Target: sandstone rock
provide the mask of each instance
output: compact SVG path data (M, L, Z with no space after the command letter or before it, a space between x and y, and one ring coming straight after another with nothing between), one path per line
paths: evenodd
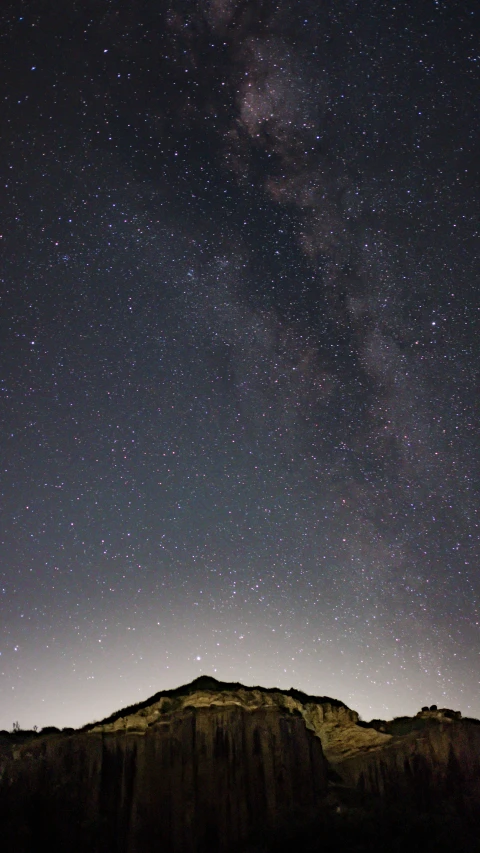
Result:
M464 813L477 813L480 806L480 723L449 719L443 723L433 719L420 730L414 730L403 736L394 736L381 748L367 753L361 752L344 757L337 756L334 766L345 785L392 799L406 798L427 809L437 802L444 801Z
M11 851L22 851L22 830L31 841L40 834L34 818L29 822L25 815L50 815L51 825L43 842L59 847L74 835L69 849L144 853L151 850L168 850L174 853L193 853L201 850L233 852L252 834L274 825L279 816L293 810L314 810L327 791L327 765L319 740L306 728L302 718L280 710L274 704L248 709L237 704L185 707L152 722L139 738L136 729L95 730L66 737L38 740L24 747L21 760L11 761L0 787L3 816L15 816L9 825Z
M334 761L338 758L380 747L390 740L390 735L383 734L373 729L358 727L358 714L340 702L326 698L304 697L300 698L281 691L239 686L233 689L227 689L213 679L208 679L209 689L202 688L202 682L199 678L200 689L196 689L196 681L192 685L192 692L177 696L162 695L150 704L142 703L142 707L132 713L118 713L112 721L106 721L91 727L93 732L112 732L125 731L140 734L146 733L151 726L173 711L179 711L187 707L203 708L242 707L250 711L262 708L273 708L303 717L306 725L321 741L327 759Z
M307 696L299 691L251 688L203 677L177 690L164 692L77 732L41 734L15 732L0 737L0 833L2 853L30 853L46 846L58 853L161 853L226 853L249 850L249 839L262 839L283 820L273 848L266 845L254 849L283 849L283 839L298 832L311 851L322 851L322 833L339 832L347 850L384 850L391 823L388 803L404 807L407 828L417 813L434 815L433 829L438 832L438 815L449 814L461 831L465 821L468 853L477 831L480 808L480 724L447 709L425 709L414 717L360 724L358 715L337 699ZM371 828L380 818L384 835L379 844ZM357 832L367 833L357 846ZM341 823L331 823L332 813Z

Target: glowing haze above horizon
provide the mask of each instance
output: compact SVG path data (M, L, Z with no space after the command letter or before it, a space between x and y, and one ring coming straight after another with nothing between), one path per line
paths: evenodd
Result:
M54 10L46 0L22 4L7 1L0 14L1 26L1 392L0 728L81 725L207 673L221 680L288 688L338 698L367 718L410 714L432 702L480 718L479 553L479 340L478 259L475 208L478 62L474 60L474 5L438 0L416 4L229 0L69 4Z

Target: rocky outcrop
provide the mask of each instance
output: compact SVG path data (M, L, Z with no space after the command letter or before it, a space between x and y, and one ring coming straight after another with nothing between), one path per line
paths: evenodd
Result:
M20 748L20 754L8 764L0 789L2 833L12 851L29 851L47 845L56 850L138 853L161 850L183 853L202 851L235 851L251 836L274 824L278 817L294 810L314 810L327 791L327 764L318 738L306 728L302 718L271 706L248 709L237 704L218 706L184 707L155 721L140 735L125 729L103 731L99 728L65 737L41 738Z
M241 685L225 685L211 678L202 677L186 687L184 694L174 695L170 693L162 694L136 708L115 714L112 718L92 726L89 730L96 733L134 732L139 735L144 734L166 716L190 707L201 708L241 707L250 711L257 709L276 709L280 712L302 716L306 726L321 740L324 753L328 760L334 761L361 752L367 752L385 744L392 737L373 728L367 729L358 725L358 714L339 701L324 697L311 697L293 690L287 692L257 688L248 688Z
M442 721L438 718L426 718L424 726L403 735L392 736L390 741L377 750L366 753L359 753L343 758L338 757L333 766L345 785L392 800L413 802L421 809L429 810L443 801L460 813L475 815L480 807L480 724L459 719Z
M76 732L39 735L18 732L0 737L0 832L2 853L29 853L45 847L60 853L150 853L166 850L176 853L231 853L235 851L284 849L287 826L306 833L305 847L313 851L322 850L322 836L339 833L344 850L384 851L391 830L397 837L404 829L407 847L418 815L433 815L434 846L444 831L442 814L457 821L455 833L467 826L468 841L463 849L471 852L470 839L476 836L480 803L480 724L447 709L425 708L416 716L360 723L358 715L338 700L308 696L300 692L246 687L204 677L178 690L164 692ZM281 822L283 828L272 847L262 841ZM372 828L383 824L383 840ZM398 823L398 805L407 810Z

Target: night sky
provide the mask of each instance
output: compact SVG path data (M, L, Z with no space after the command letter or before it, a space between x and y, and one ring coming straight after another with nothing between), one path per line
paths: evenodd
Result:
M411 713L434 702L480 718L479 419L480 312L476 188L478 184L478 23L473 2L316 0L170 0L6 1L0 13L1 407L0 728L80 725L207 672L221 680L297 689L341 699L367 719Z

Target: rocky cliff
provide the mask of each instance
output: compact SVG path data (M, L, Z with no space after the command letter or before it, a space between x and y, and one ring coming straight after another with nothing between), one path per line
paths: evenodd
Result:
M161 705L161 714L140 715L141 725L130 714L125 725L107 723L73 735L41 737L22 745L5 765L0 790L0 816L5 850L30 851L47 844L51 849L127 853L146 853L157 849L185 853L196 851L233 851L242 847L250 836L274 825L279 816L294 810L311 811L327 793L327 767L320 741L304 724L303 718L273 704L243 706L236 702L207 705L203 693L202 702L174 707Z
M0 751L0 831L4 853L29 853L47 846L56 852L139 853L168 850L174 853L224 853L249 849L270 850L268 836L281 824L283 828L273 847L281 850L291 826L299 830L316 824L305 844L310 851L325 850L327 828L342 840L344 850L357 850L361 832L372 823L371 810L382 803L403 803L410 812L428 814L445 810L474 827L480 803L480 725L448 712L425 712L410 720L361 724L356 713L337 700L307 696L301 692L246 687L203 678L175 691L167 691L74 733L33 736L8 735ZM363 851L382 849L374 838L362 844Z
M375 751L350 755L336 760L333 764L344 785L392 800L407 800L428 811L441 802L460 813L474 817L480 809L480 724L473 721L452 720L426 719L425 725L402 735L392 736L390 741Z
M374 728L366 728L358 726L359 715L340 701L325 697L312 697L292 689L286 692L274 689L250 688L237 684L223 684L212 678L201 677L178 691L163 693L133 708L118 712L103 722L87 727L89 731L96 733L113 733L124 732L144 734L164 718L187 708L205 708L240 707L250 711L261 709L276 710L280 713L293 714L303 718L306 728L310 730L320 739L326 759L334 761L374 749L390 741L392 735L380 732Z

